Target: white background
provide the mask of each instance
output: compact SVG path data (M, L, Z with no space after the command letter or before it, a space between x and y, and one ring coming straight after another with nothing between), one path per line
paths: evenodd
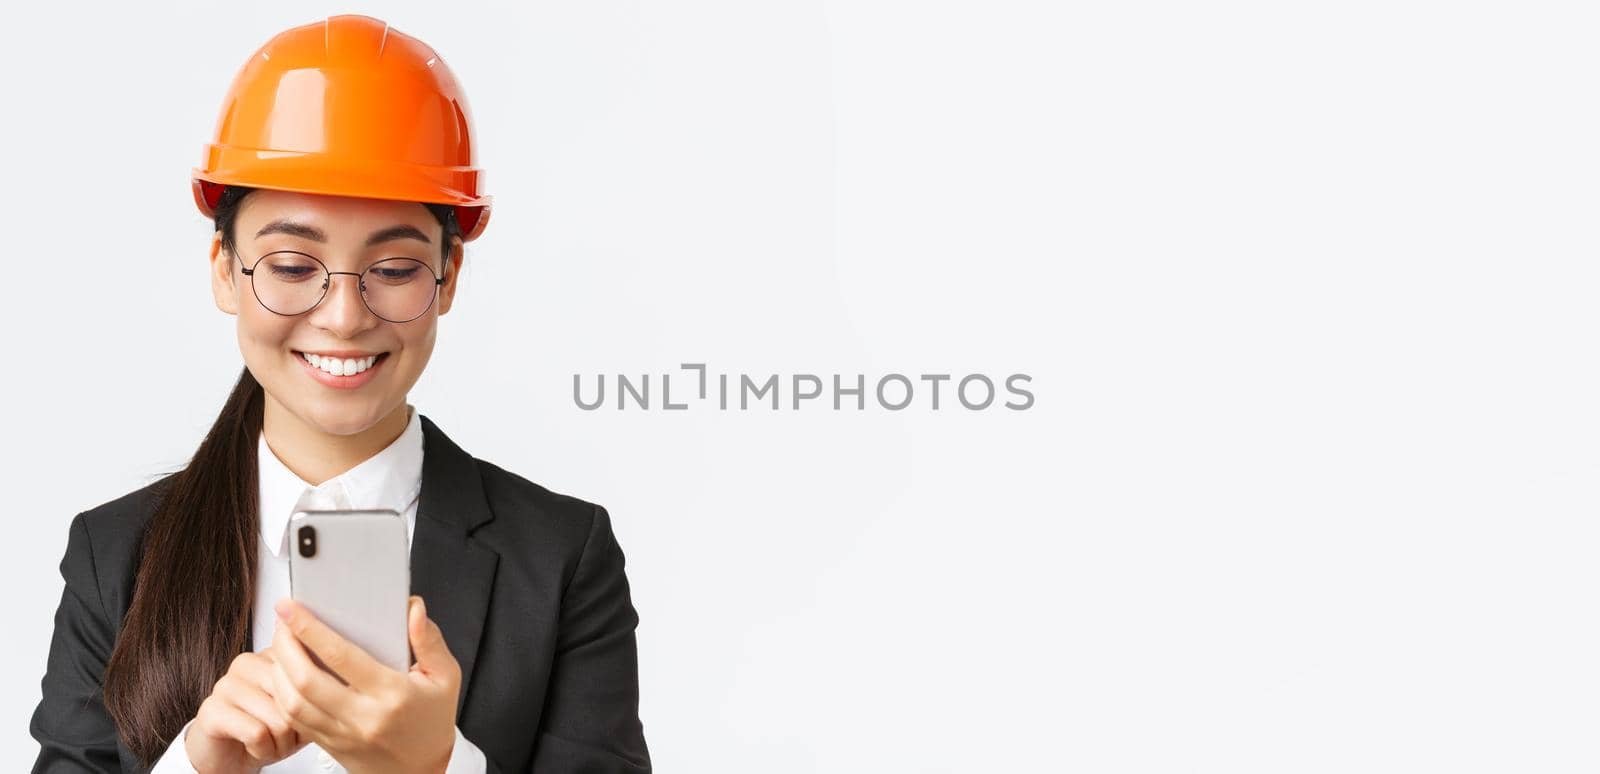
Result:
M640 616L641 717L660 772L1238 772L1593 771L1600 767L1600 563L1596 257L1600 175L1597 18L1578 3L725 2L188 4L177 10L28 2L1 24L4 250L6 560L0 770L24 771L38 750L25 729L40 690L69 518L185 462L241 367L231 319L213 308L205 275L209 224L193 209L187 183L234 69L275 31L339 11L370 12L435 46L468 88L496 212L412 401L471 453L612 511ZM571 397L572 374L660 373L703 361L716 373L1031 373L1033 409L850 411L579 411Z

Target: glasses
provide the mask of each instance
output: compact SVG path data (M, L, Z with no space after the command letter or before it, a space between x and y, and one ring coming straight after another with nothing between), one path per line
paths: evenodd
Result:
M361 272L332 272L318 259L308 254L286 250L268 253L258 258L250 268L241 268L242 273L250 277L254 293L261 305L269 311L282 316L297 316L311 311L326 297L333 275L345 274L356 277L363 302L374 315L389 322L404 323L419 318L430 308L444 279L434 274L430 266L418 260L401 257L380 260Z

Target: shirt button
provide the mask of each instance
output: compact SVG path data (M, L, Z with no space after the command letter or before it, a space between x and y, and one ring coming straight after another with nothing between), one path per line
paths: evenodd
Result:
M338 763L324 750L319 750L318 755L318 761L322 768L326 770L332 771Z

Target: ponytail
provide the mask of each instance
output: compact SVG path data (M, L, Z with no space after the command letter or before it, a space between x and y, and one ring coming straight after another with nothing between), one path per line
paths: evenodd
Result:
M171 477L144 533L132 599L105 672L105 704L125 746L147 766L152 765L197 710L236 655L247 650L259 533L257 445L262 422L264 391L248 369L244 369L218 417L188 465Z

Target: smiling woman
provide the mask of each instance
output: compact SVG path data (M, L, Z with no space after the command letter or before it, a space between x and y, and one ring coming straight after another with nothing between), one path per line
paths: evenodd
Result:
M366 16L339 16L282 32L251 57L236 78L193 184L194 202L215 222L209 246L210 287L216 307L233 318L244 368L213 426L185 468L73 518L61 570L65 583L32 732L42 747L33 771L54 772L649 772L651 764L638 714L637 616L609 513L600 505L557 493L465 452L406 399L432 358L441 319L453 306L466 243L484 232L491 200L480 192L465 98L445 62L425 44ZM406 519L412 572L406 634L416 662L404 673L387 667L288 598L288 517L305 508L389 509Z

